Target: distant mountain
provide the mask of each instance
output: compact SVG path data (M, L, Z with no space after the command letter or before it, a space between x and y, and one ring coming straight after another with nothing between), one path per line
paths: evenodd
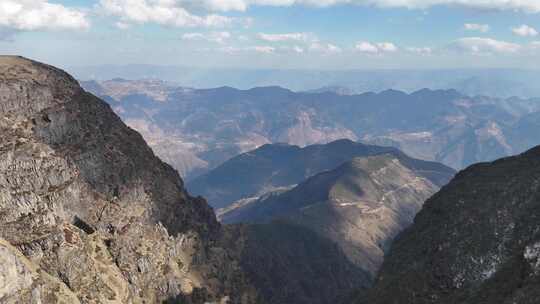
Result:
M461 172L443 189L427 201L411 227L398 237L385 261L375 287L359 302L372 304L385 303L422 304L435 303L439 304L462 303L466 304L511 303L529 304L538 303L540 292L540 236L538 223L540 219L540 146L515 157L504 158L491 163L482 163L472 166Z
M385 252L395 235L411 224L414 217L421 207L424 201L437 191L442 184L450 180L454 172L450 169L438 164L411 159L400 153L390 152L364 157L356 157L334 169L320 173L309 178L290 190L269 193L257 199L245 200L218 211L219 217L224 223L266 223L278 218L305 227L338 244L353 264L374 276L381 264Z
M132 80L143 79L159 79L176 83L183 86L205 88L216 87L224 85L243 89L266 86L277 86L286 87L296 91L318 90L319 88L342 87L353 93L360 93L370 91L378 92L389 88L404 91L410 93L426 87L434 89L456 89L465 94L473 96L482 95L505 98L515 96L526 98L540 96L540 87L537 81L540 77L540 71L534 70L506 69L475 69L405 70L343 70L339 71L319 70L290 70L211 68L199 68L176 66L137 65L105 65L101 66L73 67L67 69L79 79L101 81L116 78L120 78Z
M355 93L354 91L346 87L340 86L326 86L316 89L308 90L305 92L310 93L327 93L329 92L334 93L338 95L354 95Z
M208 173L188 182L187 186L193 194L205 196L214 208L223 208L238 200L258 196L277 189L291 187L320 172L330 170L356 157L386 154L391 154L417 169L428 178L432 179L435 185L441 186L448 181L448 177L453 174L453 170L440 164L420 161L410 158L397 149L390 147L382 147L358 143L348 140L339 140L327 144L313 145L302 148L285 144L269 144L231 159ZM420 170L423 166L430 169Z
M458 169L479 161L486 161L521 152L537 144L537 138L519 135L533 133L535 129L528 129L540 108L540 99L469 97L452 90L431 90L425 89L409 94L394 90L356 95L339 95L333 92L311 93L299 93L278 87L265 87L243 90L226 87L204 90L179 87L155 80L133 81L118 79L104 82L83 82L83 86L105 99L128 125L140 132L158 155L179 170L188 181L216 167L232 157L265 144L282 142L303 147L312 144L322 144L343 138L358 140L377 145L395 146L413 157L440 162ZM519 120L529 117L527 123Z

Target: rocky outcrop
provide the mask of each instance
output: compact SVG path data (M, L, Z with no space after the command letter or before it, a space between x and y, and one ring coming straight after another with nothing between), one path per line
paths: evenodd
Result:
M190 197L176 171L156 157L139 134L125 126L106 103L81 89L76 81L64 72L49 66L18 57L2 56L0 62L0 184L0 303L30 303L29 299L46 303L154 303L177 300L183 303L254 303L255 292L247 283L238 263L227 250L219 246L222 230L211 209L203 199Z
M375 287L359 301L360 303L441 304L461 303L468 304L500 303L505 304L515 303L526 304L538 303L540 292L539 248L540 240L539 220L540 216L540 146L515 157L501 159L492 163L483 163L472 166L457 175L448 185L426 202L423 209L416 218L413 225L399 237L386 258Z

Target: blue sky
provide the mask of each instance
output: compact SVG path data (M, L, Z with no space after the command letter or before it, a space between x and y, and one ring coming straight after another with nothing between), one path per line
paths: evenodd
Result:
M61 66L135 63L213 67L341 69L358 68L428 68L497 67L540 68L540 1L534 0L194 0L0 0L0 52L6 54L19 54Z

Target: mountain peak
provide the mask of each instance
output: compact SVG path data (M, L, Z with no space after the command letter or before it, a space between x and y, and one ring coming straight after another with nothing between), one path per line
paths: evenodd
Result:
M56 78L56 80L61 80L71 82L72 85L77 85L77 81L67 73L57 68L41 63L29 59L21 56L0 55L0 68L3 72L0 76L3 81L12 80L33 80L41 82L48 77Z
M81 91L78 83L75 79L65 72L59 69L18 56L0 56L0 80L2 92L2 104L0 104L0 111L6 114L11 113L18 113L28 115L42 110L57 104L64 103L72 97Z

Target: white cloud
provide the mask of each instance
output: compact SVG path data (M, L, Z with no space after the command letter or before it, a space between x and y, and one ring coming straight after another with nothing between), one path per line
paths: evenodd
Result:
M206 51L216 50L232 54L236 53L249 52L255 52L265 54L304 54L308 51L310 52L314 52L325 55L339 53L342 51L341 48L331 44L317 44L315 43L306 48L301 46L296 45L292 46L279 46L277 47L265 45L260 45L240 47L232 46L226 46L215 49L207 48Z
M459 39L453 42L448 48L459 51L478 55L500 53L505 54L510 54L519 52L523 48L518 44L487 38L475 37L468 37Z
M312 40L316 40L316 36L315 38L312 34L306 33L294 33L274 34L260 33L256 36L260 39L264 41L273 42L285 42L289 41L302 42L306 42Z
M382 52L395 52L397 51L397 47L392 43L386 42L382 42L384 43L377 43L376 45L378 49Z
M303 48L299 46L296 46L292 47L292 50L297 53L304 53L304 48Z
M21 31L50 30L75 30L86 29L90 27L90 23L83 12L73 9L68 8L62 5L50 3L45 0L0 0L0 27Z
M187 33L182 35L182 40L195 41L205 41L219 43L221 44L226 42L225 41L231 38L231 34L228 32L224 31L222 32L200 33Z
M377 54L390 53L398 51L398 48L392 43L388 42L372 43L364 41L360 42L358 42L355 47L356 50L363 53L370 54Z
M534 28L524 24L520 26L515 28L512 28L512 32L516 35L524 37L533 37L538 35L538 31Z
M468 23L464 24L464 29L470 31L478 31L484 33L488 32L490 30L490 26L487 24L479 24L471 23Z
M162 25L178 27L222 27L233 23L236 19L229 17L220 15L212 14L201 16L195 15L189 12L186 8L181 5L181 2L173 0L100 0L98 8L106 14L118 17L125 23L136 23L140 24L149 23L156 23Z
M329 43L321 42L317 36L311 33L305 33L301 32L299 33L289 33L275 34L259 33L257 36L258 39L268 42L277 43L285 43L289 42L294 43L299 43L304 46L301 47L297 45L295 46L287 46L278 48L283 51L293 51L297 53L302 53L306 50L313 52L325 54L334 54L343 52L341 48L333 44Z
M374 54L378 53L379 50L378 49L375 45L368 42L360 42L356 44L355 49L361 52L366 53L370 53Z
M258 45L256 46L238 47L228 46L219 48L216 50L223 52L233 54L233 53L246 52L254 52L266 54L271 54L276 52L276 48L271 46Z
M324 7L342 4L352 4L366 6L372 6L384 8L426 9L430 7L439 5L456 6L467 8L485 10L502 10L519 11L531 13L536 13L540 12L540 1L536 0L185 0L183 1L199 8L203 8L214 11L245 11L250 6L254 5L277 6L307 5L318 7ZM172 0L153 0L164 2L175 2Z
M317 52L327 54L334 54L341 53L342 51L343 50L339 47L335 45L328 43L313 42L309 47L309 50L313 52Z

